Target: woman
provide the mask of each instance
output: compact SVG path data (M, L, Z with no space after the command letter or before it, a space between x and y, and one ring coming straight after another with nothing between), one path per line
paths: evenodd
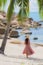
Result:
M28 37L29 36L26 36L25 43L25 47L23 51L23 54L26 54L27 59L28 57L28 55L32 55L34 52L30 45L30 41Z

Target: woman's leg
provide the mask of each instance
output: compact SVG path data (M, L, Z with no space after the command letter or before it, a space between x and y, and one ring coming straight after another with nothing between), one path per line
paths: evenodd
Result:
M28 54L26 54L26 58L28 58Z

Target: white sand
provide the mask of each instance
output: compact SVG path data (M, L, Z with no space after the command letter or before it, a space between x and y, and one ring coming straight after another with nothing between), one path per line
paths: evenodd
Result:
M31 45L33 49L35 52L33 55L29 56L28 60L25 56L25 55L22 54L24 48L24 44L12 44L9 42L14 41L16 40L12 39L10 40L8 40L6 45L5 52L5 54L8 56L5 56L1 54L0 55L0 65L41 65L42 64L43 65L43 47L39 46ZM1 45L2 39L0 39L0 47Z

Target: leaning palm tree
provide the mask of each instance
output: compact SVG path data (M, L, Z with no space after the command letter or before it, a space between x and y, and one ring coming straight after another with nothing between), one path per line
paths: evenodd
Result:
M15 0L11 0L10 3L9 8L8 6L7 17L7 22L8 20L7 25L5 32L5 35L3 41L0 49L0 53L4 54L4 52L6 44L9 31L11 19L13 12L14 8L14 4Z
M39 13L42 20L43 18L43 0L38 0L38 1Z
M18 5L19 3L20 10L18 16L18 20L21 21L25 21L25 17L26 19L28 17L29 9L29 0L17 0L11 0L10 4L8 8L7 15L7 22L8 20L7 27L5 33L5 35L0 49L0 53L4 54L5 46L6 46L7 38L9 31L11 19L13 13L14 7L14 5L15 1L17 1Z

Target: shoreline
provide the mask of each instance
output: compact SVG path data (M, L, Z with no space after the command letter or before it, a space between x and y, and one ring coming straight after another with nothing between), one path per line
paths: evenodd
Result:
M22 41L17 38L11 38L9 39L6 40L11 42L8 43L15 44L24 44L24 41ZM30 44L43 47L43 43L32 43L34 42L30 43ZM2 44L2 40L4 39L0 39L0 40Z

